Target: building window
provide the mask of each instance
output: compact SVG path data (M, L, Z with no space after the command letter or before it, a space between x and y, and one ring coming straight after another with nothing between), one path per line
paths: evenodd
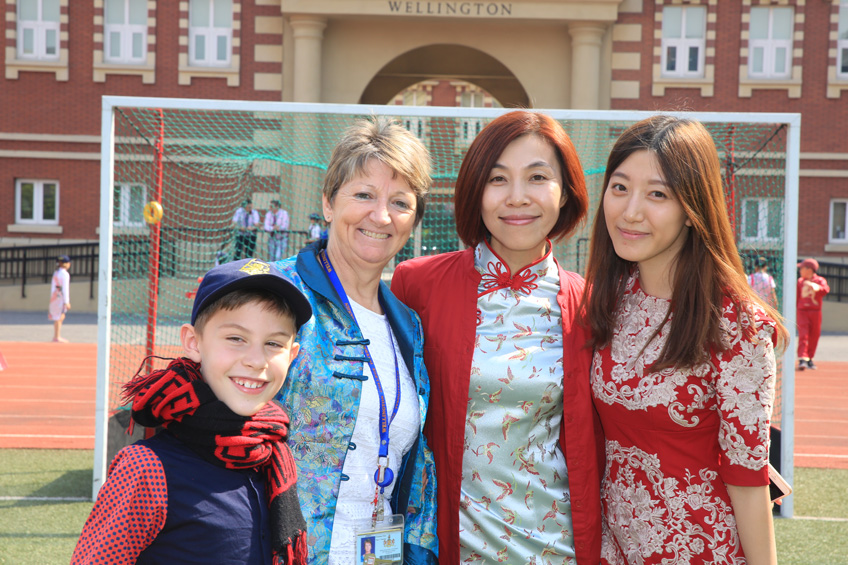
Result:
M837 45L837 73L840 78L844 79L848 79L848 2L845 1L840 4L839 11Z
M228 66L231 60L233 23L232 0L191 0L189 8L189 64L193 66Z
M485 124L483 119L471 118L461 119L459 136L462 143L470 145L483 128ZM484 92L476 90L464 90L460 96L460 107L471 108L480 108L484 107Z
M848 199L831 200L830 211L829 243L848 243L848 234L846 234L846 228L848 228Z
M421 117L403 117L403 126L421 140L425 139L425 118Z
M792 46L792 37L794 26L793 8L788 7L752 7L750 14L749 49L748 72L750 78L778 79L791 77Z
M402 93L402 105L407 106L428 106L428 98L425 90L418 88L409 88ZM426 139L426 118L420 117L407 116L403 118L403 126L421 140Z
M145 62L147 50L147 0L105 0L104 52L104 61L112 63L126 63L135 64Z
M749 198L743 200L742 237L743 241L764 243L781 241L783 236L783 200L779 198Z
M37 180L17 180L15 198L15 223L22 224L59 225L59 185L57 181Z
M662 62L663 76L686 77L704 77L704 70L706 33L706 8L702 6L681 7L677 6L668 6L663 9L662 22Z
M17 34L17 52L18 58L27 59L54 60L59 58L60 23L60 0L19 0L18 5Z
M121 183L115 185L113 208L113 225L116 227L139 227L144 225L143 210L146 203L146 186L138 184Z

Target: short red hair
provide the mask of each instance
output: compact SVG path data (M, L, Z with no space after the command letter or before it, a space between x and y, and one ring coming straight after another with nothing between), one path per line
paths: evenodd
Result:
M550 239L559 239L571 233L578 224L586 217L589 200L582 167L574 145L560 123L549 116L537 112L518 110L501 115L486 126L475 138L464 158L458 174L454 197L457 234L467 246L474 247L486 238L488 232L482 219L482 198L491 170L507 146L519 137L526 135L536 135L548 142L557 156L562 172L562 189L567 198L565 205L561 208L558 220L548 235Z

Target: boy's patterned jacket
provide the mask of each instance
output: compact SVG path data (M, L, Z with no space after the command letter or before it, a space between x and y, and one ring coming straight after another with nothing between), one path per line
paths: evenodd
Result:
M308 298L313 308L313 318L300 328L296 339L300 344L300 353L291 365L285 384L277 397L291 418L291 433L289 444L297 461L299 496L308 531L309 561L312 565L327 563L339 484L343 479L342 468L357 417L363 377L362 334L346 311L320 263L317 253L326 246L326 240L320 240L303 249L297 256L275 263ZM404 360L417 388L421 421L418 439L402 462L391 500L392 511L405 515L404 565L436 564L438 551L436 532L436 488L434 459L422 433L429 400L430 386L423 360L423 339L421 323L417 315L394 297L386 285L381 282L379 291L381 301Z

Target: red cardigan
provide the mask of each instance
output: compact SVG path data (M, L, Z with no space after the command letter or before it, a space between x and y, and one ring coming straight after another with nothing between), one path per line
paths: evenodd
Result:
M459 563L459 510L463 449L468 393L476 330L477 291L481 276L474 267L474 249L415 259L400 264L395 271L391 287L393 294L420 315L424 329L424 358L432 388L424 433L435 456L437 481L439 556L441 563ZM601 425L593 404L590 387L591 350L583 347L588 339L588 330L577 323L576 317L584 282L580 275L559 269L561 288L556 299L562 310L563 330L563 367L564 411L560 435L560 443L568 469L576 556L579 564L600 563L601 527L600 485L604 466L604 446Z

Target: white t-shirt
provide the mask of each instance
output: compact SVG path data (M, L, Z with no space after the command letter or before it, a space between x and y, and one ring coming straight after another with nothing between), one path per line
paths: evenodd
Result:
M322 230L320 225L316 224L309 225L309 233L310 239L319 239L321 235Z
M67 270L63 268L59 268L54 273L51 283L51 296L52 298L58 289L62 296L64 305L70 303L69 290L70 276Z
M345 565L358 563L354 542L354 531L357 523L365 522L370 527L376 484L374 480L379 442L379 399L376 386L369 365L364 363L364 373L369 379L363 382L359 410L351 440L357 448L348 451L341 471L351 479L341 482L333 525L329 561L329 565ZM389 419L396 399L395 357L392 352L393 341L401 383L401 402L396 415L389 428L389 467L395 475L395 481L384 490L384 510L386 517L392 513L389 503L393 489L399 480L399 468L403 455L409 451L418 435L420 426L420 416L417 392L395 339L390 337L385 315L376 314L351 300L354 313L364 337L370 341L368 348L374 360L385 397Z

